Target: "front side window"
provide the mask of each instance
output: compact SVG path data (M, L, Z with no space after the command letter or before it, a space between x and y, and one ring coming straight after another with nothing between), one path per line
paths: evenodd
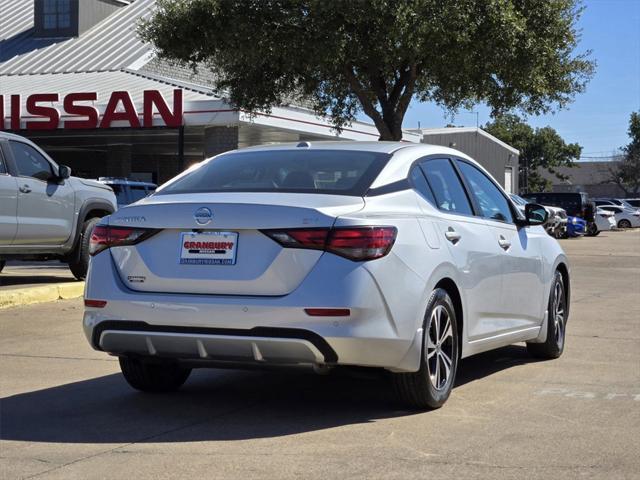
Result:
M209 161L157 191L158 194L196 193L201 192L275 192L309 193L363 196L388 160L390 155L373 152L334 150L301 151L293 150L266 151L235 153L221 156Z
M21 142L9 141L18 172L19 176L32 177L44 181L49 180L53 175L51 164L37 151L31 146Z
M458 176L449 160L445 159L430 159L421 164L421 168L425 175L433 193L436 201L436 205L439 209L449 212L469 215L473 215L472 209L463 187Z
M44 16L43 19L43 26L45 30L51 30L66 29L70 27L71 23L71 9L70 0L44 0L43 11Z
M474 166L466 162L456 161L459 167L468 184L472 194L475 198L480 209L482 216L489 219L510 223L514 220L506 198L495 184L482 172Z
M1 150L0 151L0 174L5 174L7 173L7 169L4 163L4 162Z

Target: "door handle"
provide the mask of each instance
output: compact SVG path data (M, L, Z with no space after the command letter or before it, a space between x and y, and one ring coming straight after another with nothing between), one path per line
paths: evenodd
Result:
M510 247L511 246L511 242L504 237L505 236L500 235L498 242L501 248L505 249L503 250L508 250Z
M19 187L19 191L23 193L29 193L32 191L28 184L22 185L24 186Z
M461 234L457 232L451 227L449 227L449 229L445 232L445 236L447 240L448 240L455 245L461 238Z

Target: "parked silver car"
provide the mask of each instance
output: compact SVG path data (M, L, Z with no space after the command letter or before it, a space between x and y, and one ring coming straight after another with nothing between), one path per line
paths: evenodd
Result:
M543 206L528 203L522 215L485 169L459 151L430 145L380 142L303 142L298 145L280 145L239 150L212 158L160 187L154 195L121 209L95 227L91 242L92 260L85 293L84 330L93 348L119 356L122 373L132 387L145 391L166 391L181 387L193 367L306 364L325 370L337 365L380 367L390 371L398 393L407 404L422 408L437 408L445 402L453 388L459 359L516 342L526 342L533 357L556 358L562 354L569 308L570 284L568 261L557 241L546 234L542 226L548 216Z

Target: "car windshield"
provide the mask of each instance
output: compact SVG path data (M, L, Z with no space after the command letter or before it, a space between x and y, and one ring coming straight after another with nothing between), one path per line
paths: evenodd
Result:
M529 202L523 198L517 195L513 194L510 195L511 198L517 205L524 206Z
M236 153L220 156L208 161L157 191L158 195L165 194L211 192L288 192L334 194L340 195L363 196L388 160L391 155L374 152L335 150L302 151L290 150L264 151Z
M119 205L123 205L128 203L128 198L127 200L126 192L122 185L118 184L109 184L109 185L113 190L116 196L117 202Z

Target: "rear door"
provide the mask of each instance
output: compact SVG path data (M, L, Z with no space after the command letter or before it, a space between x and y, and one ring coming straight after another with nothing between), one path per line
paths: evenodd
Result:
M10 140L9 144L17 172L16 180L18 184L18 208L17 212L18 224L14 245L61 245L69 238L73 227L75 194L73 189L68 181L54 181L55 173L54 167L45 156L29 144L18 141Z
M475 202L477 211L493 234L493 240L500 251L498 259L502 276L502 291L500 300L496 305L496 312L500 319L496 325L499 331L508 332L539 326L545 306L543 287L542 266L539 238L538 234L547 235L538 227L539 234L534 233L530 227L517 227L514 222L514 213L506 197L496 184L483 172L469 162L456 159L456 163Z
M501 270L499 260L501 253L495 242L493 234L482 219L474 215L472 205L456 172L450 159L442 158L431 158L423 161L420 165L432 192L436 207L440 212L436 227L441 241L449 251L458 273L457 284L463 291L463 296L466 300L465 311L465 325L469 340L474 340L493 335L500 320L496 310L501 301L502 281Z
M9 175L8 166L4 159L2 151L0 148L0 245L9 245L13 243L17 228L17 199L18 187L15 178Z

